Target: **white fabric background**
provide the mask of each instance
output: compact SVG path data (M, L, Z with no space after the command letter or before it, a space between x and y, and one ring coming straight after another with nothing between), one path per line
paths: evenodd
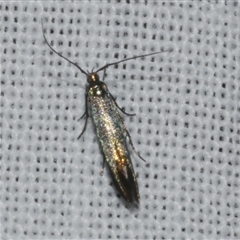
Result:
M240 239L239 212L240 205L239 190L240 96L239 45L240 31L239 3L232 1L202 2L184 1L166 2L142 1L138 3L97 1L71 1L15 2L1 2L1 149L1 239L104 239L108 238L167 239ZM146 164L131 151L132 161L138 177L141 199L139 209L131 208L111 185L107 169L101 177L102 158L91 123L82 138L77 140L85 121L77 121L84 111L84 97L86 78L78 69L52 53L44 41L41 26L42 17L47 38L54 48L86 70L100 67L107 63L135 55L173 48L173 52L131 61L107 69L106 83L120 106L124 107L127 112L136 113L135 117L124 116L135 146L147 160Z

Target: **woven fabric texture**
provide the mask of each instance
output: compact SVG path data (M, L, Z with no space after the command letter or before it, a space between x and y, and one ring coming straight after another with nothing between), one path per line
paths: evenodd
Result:
M240 239L240 198L239 194L240 150L240 56L239 52L240 32L239 3L234 1L181 1L167 2L147 1L76 1L35 1L1 2L1 196L1 239L194 239ZM131 207L114 188L107 167L101 177L103 159L91 121L81 139L77 140L85 121L78 120L84 112L86 77L75 67L51 51L44 40L41 19L46 37L54 49L87 71L124 58L164 50L174 50L149 57L133 60L108 68L104 80L118 104L129 113L137 113L134 117L123 116L134 145L146 162L138 158L129 145L129 150L138 181L141 198L139 208Z

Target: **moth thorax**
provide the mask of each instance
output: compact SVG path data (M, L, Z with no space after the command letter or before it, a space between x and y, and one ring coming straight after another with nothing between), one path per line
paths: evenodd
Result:
M100 83L101 84L97 84L91 87L90 90L91 88L90 92L92 96L97 97L103 97L105 93L105 89L106 90L104 85Z
M102 92L102 88L100 86L96 86L95 93L96 96L101 96L103 91Z

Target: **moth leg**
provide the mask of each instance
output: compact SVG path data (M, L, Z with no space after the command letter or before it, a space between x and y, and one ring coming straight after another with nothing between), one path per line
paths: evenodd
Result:
M134 114L127 113L121 108L117 105L117 106L121 112L128 116L135 116L137 114L133 113Z
M125 130L126 132L130 142L130 144L135 153L139 158L145 162L147 161L142 157L141 156L137 150L135 148L132 141L130 134L126 128Z
M102 169L100 170L100 174L102 177L104 170L105 166L105 162L106 162L105 158L103 158L102 167Z
M77 139L80 139L83 134L85 131L86 130L88 117L89 117L87 113L86 112L86 117L84 126L82 131L80 135L79 135Z
M78 119L78 121L84 117L85 116L86 117L85 120L84 126L82 131L80 135L79 135L77 139L80 139L84 132L85 132L87 126L88 116L89 118L88 111L88 107L87 100L88 102L87 95L86 93L85 98L85 111L83 115L82 115L80 119Z
M115 99L110 92L109 93L113 100L118 109L124 114L128 116L134 116L137 114L133 113L135 114L126 113L122 108L120 108ZM103 77L103 82L106 74L106 67L104 70Z
M84 118L84 117L86 114L86 108L85 111L83 114L77 121L79 121Z
M103 74L103 80L101 81L104 81L106 74L106 69L105 67Z
M118 109L123 113L128 116L134 116L137 114L133 113L135 114L126 113L122 108L120 108L115 99L110 92L109 93L113 100Z

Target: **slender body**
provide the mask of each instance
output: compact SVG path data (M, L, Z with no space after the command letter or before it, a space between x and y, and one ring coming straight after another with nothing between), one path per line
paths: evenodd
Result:
M79 139L86 130L87 122L90 114L92 116L95 128L102 152L104 156L104 161L107 162L114 181L117 187L127 201L132 203L140 201L139 191L137 181L131 161L127 146L126 139L128 137L132 148L139 157L145 161L134 148L130 135L125 126L124 121L119 112L119 110L128 115L136 115L134 114L127 114L121 109L119 107L104 83L100 81L97 73L103 70L105 71L108 67L114 65L130 60L150 56L164 52L162 51L142 55L124 59L113 63L107 64L95 71L90 73L85 71L75 63L71 61L54 50L48 42L43 31L43 36L47 44L52 51L64 59L78 68L82 73L86 75L88 84L86 88L85 111L81 118L85 117L85 123L82 131L78 138ZM42 30L43 28L43 22L42 24Z
M128 133L125 126L124 121L115 102L107 88L107 86L101 81L97 80L90 84L87 88L87 94L88 108L93 120L97 135L104 158L108 164L115 183L120 191L127 201L132 202L136 201L139 202L139 193L138 186L136 178L127 147L126 140ZM98 76L93 73L90 76L90 78L97 78Z

